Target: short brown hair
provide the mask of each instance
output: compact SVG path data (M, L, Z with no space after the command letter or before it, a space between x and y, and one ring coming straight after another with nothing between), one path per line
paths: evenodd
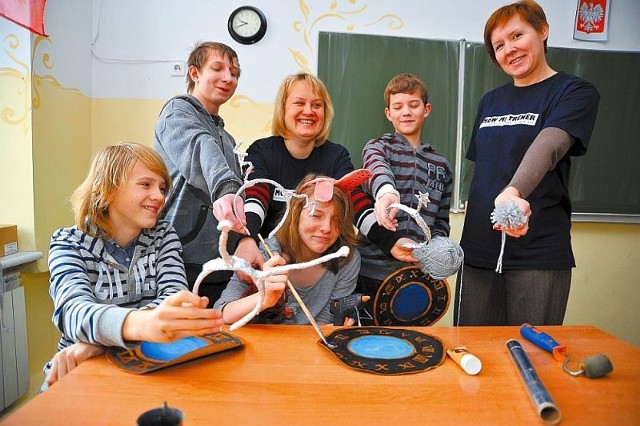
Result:
M240 68L237 53L230 47L225 44L217 42L199 42L189 55L187 63L187 70L189 70L193 65L199 72L207 61L212 51L217 52L225 58L228 58L231 62L235 59L238 64L238 79L240 76ZM187 71L186 76L187 88L187 93L192 93L195 85L194 81L192 80L189 72Z
M314 93L322 99L324 106L324 121L323 126L316 138L314 146L321 146L327 139L331 129L334 111L328 91L324 83L317 77L307 72L301 72L287 76L281 83L274 105L274 110L272 122L272 133L277 136L288 137L288 130L285 123L285 116L286 100L290 93L292 85L297 82L301 81L310 85Z
M335 273L350 261L357 243L357 238L353 222L353 210L350 195L341 189L334 187L333 196L330 202L334 204L339 236L335 243L324 254L336 252L341 246L346 246L350 249L348 257L330 260L327 264L327 269ZM292 198L290 207L290 211L282 226L276 233L276 237L284 253L288 254L292 263L297 263L306 259L300 259L304 242L300 237L299 230L300 217L307 202L307 198ZM311 174L304 177L295 191L311 197L315 189L315 185L311 184L301 190L304 184L320 176Z
M384 92L384 98L386 106L389 107L390 100L390 96L399 93L408 94L412 94L418 91L422 100L426 105L428 102L428 93L426 85L420 78L412 74L407 73L403 73L397 75L390 80L387 85Z
M494 64L498 65L496 58L494 49L491 40L492 34L497 27L503 25L514 17L517 16L529 24L540 34L549 27L544 11L541 6L532 0L521 0L521 1L504 6L494 11L486 23L484 30L484 44L491 60ZM547 39L544 42L544 51L547 52Z
M114 234L108 221L108 208L113 198L114 193L122 187L130 177L132 169L138 161L150 170L163 178L167 189L171 187L171 179L164 162L158 153L152 148L135 143L125 142L104 148L97 153L93 160L86 178L72 194L70 199L74 212L75 224L82 232L95 236L112 238Z

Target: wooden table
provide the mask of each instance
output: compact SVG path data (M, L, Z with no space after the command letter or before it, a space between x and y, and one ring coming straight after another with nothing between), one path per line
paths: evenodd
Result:
M115 368L103 356L87 361L46 392L35 397L1 421L2 425L82 425L114 424L133 425L141 412L163 405L163 401L182 410L185 416L184 425L245 424L311 425L315 424L404 425L421 424L541 424L526 390L511 361L505 345L507 340L514 338L522 343L538 375L561 411L561 424L640 425L640 350L596 328L588 326L539 327L569 348L572 359L579 360L603 352L611 359L614 369L608 376L598 379L572 376L563 371L561 363L520 336L518 327L432 327L415 329L442 340L446 347L464 345L482 360L483 368L477 376L468 376L448 356L438 368L415 374L394 376L382 376L354 370L339 362L333 354L318 343L318 338L311 326L284 326L250 325L233 332L245 340L245 347L239 350L214 355L143 375L132 375ZM334 328L326 327L323 332L328 335Z

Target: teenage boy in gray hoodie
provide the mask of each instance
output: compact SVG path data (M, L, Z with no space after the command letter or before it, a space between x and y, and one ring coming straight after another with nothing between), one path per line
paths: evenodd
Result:
M195 47L188 59L187 94L174 97L164 105L155 128L155 148L164 160L174 183L166 202L165 219L172 223L178 234L183 247L183 258L190 290L206 261L220 256L218 248L220 233L217 228L219 219L229 219L235 223L235 229L241 232L245 223L243 200L238 197L236 202L237 219L233 207L234 195L242 184L241 169L237 156L234 152L235 140L224 128L224 122L218 114L220 106L229 100L236 90L240 73L240 68L236 52L225 44L214 42L202 42ZM209 275L200 288L199 293L208 297L211 307L217 299L231 276L231 272L221 271ZM228 252L234 252L237 234L229 237Z

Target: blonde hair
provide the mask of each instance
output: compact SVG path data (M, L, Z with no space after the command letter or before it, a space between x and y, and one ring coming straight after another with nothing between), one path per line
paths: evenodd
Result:
M109 146L99 151L94 158L87 176L77 189L71 194L70 201L74 212L75 224L81 231L90 235L111 238L114 234L109 222L108 208L116 191L120 189L128 180L135 165L138 161L151 171L159 175L164 179L166 188L171 187L171 178L163 161L159 154L152 148L135 143L125 142L115 145Z
M333 196L330 202L334 205L334 213L338 230L338 238L327 250L324 254L336 252L341 246L347 246L349 250L349 256L331 260L327 264L327 269L335 273L350 261L357 242L357 238L353 223L353 210L350 195L341 189L334 187ZM306 198L293 198L291 202L290 211L282 226L276 233L276 237L284 253L288 254L292 263L297 263L308 259L301 259L300 256L303 252L304 242L300 237L299 231L300 217L307 202ZM311 197L316 186L312 184L300 190L304 184L320 176L311 174L302 179L295 191L301 194L305 194Z
M334 115L334 111L328 91L324 83L317 77L307 72L300 72L288 76L283 80L279 88L275 103L272 124L272 131L273 135L279 136L287 138L289 133L285 121L285 117L286 101L291 91L292 85L297 82L306 82L312 89L313 93L320 97L324 105L324 121L323 126L316 137L314 144L315 147L320 146L326 141L330 132Z

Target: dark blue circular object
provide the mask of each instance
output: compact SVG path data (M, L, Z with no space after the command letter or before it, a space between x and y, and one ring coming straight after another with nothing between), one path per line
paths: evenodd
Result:
M397 319L403 321L413 321L420 317L424 312L426 307L430 307L430 296L425 286L414 283L412 283L396 291L392 301L393 311Z
M431 325L440 319L446 312L449 306L450 296L449 286L447 280L436 280L427 275L417 266L408 266L399 269L387 277L379 287L372 304L373 321L374 325L391 326L426 326Z

